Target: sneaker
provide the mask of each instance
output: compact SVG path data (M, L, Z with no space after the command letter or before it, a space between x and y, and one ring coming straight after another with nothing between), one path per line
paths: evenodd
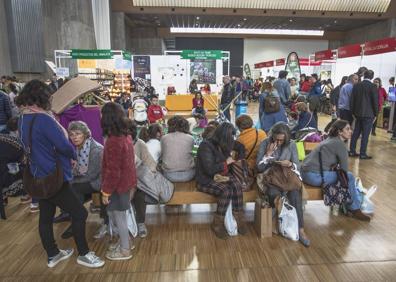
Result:
M100 239L104 237L108 232L108 225L106 224L105 224L101 225L101 226L93 237L95 238L93 239Z
M52 268L54 267L60 262L67 259L73 254L74 250L72 249L68 249L64 250L59 250L59 253L55 256L51 258L48 259L47 267Z
M78 256L77 261L78 264L91 268L99 268L103 266L104 266L105 262L99 257L95 255L95 253L91 251L92 252L88 252L85 256Z
M39 204L37 203L31 203L30 206L30 213L35 213L39 212Z
M24 195L26 196L21 196L20 199L20 204L27 204L31 203L32 200L30 196L28 195Z
M120 247L120 240L118 239L117 241L109 244L108 251L110 252L115 250ZM130 239L130 249L131 251L135 249L135 245L131 241Z
M128 260L132 258L132 255L130 250L125 251L121 250L120 246L118 246L115 250L111 251L109 251L106 253L106 257L107 259L116 261L121 260Z
M146 225L143 223L138 223L138 235L140 238L144 238L146 237L148 232L147 231Z

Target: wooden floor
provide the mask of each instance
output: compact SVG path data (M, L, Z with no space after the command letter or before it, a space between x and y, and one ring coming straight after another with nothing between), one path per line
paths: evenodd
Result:
M136 248L133 259L127 262L107 262L103 269L91 270L77 265L74 257L52 269L47 269L45 252L42 248L38 234L38 214L28 214L28 206L20 206L16 200L12 201L7 208L8 220L0 222L0 281L251 281L396 281L396 193L395 189L396 177L395 163L396 155L396 145L389 142L389 136L384 130L378 130L378 136L370 138L369 154L375 156L373 160L360 161L356 159L351 159L351 170L362 178L365 186L378 185L379 189L373 200L376 206L375 216L370 223L361 222L345 217L334 217L329 215L329 209L319 201L309 202L305 210L305 225L306 231L311 240L311 248L305 248L299 243L292 242L277 236L268 239L258 239L252 225L253 217L253 204L246 205L246 215L249 221L249 235L236 237L223 241L215 238L209 228L215 206L199 205L176 207L149 207L146 221L149 232L148 238L135 240ZM99 225L98 215L92 214L88 217L87 232L90 246L99 256L104 256L107 245L105 240L95 240L91 238ZM74 246L72 239L62 240L59 235L67 226L66 222L53 227L60 247ZM321 127L326 123L326 118L321 116ZM251 112L256 111L256 105L250 107Z

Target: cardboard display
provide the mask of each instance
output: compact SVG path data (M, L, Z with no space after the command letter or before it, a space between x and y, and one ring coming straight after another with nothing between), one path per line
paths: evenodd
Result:
M99 84L89 79L82 76L80 76L70 80L70 81L65 84L53 94L51 98L52 100L52 107L51 109L54 113L59 114L63 112L66 108L79 98L88 92L95 90L101 87Z

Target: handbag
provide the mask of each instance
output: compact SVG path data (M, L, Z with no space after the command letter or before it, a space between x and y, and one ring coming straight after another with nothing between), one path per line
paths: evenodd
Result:
M324 181L323 165L322 160L321 152L319 149L319 159L321 179L322 184L321 185L323 190L324 198L324 204L327 206L332 206L341 205L352 202L352 199L348 187L348 177L346 172L340 167L339 162L337 156L337 165L333 169L337 174L337 182L333 184L325 184Z
M25 148L26 164L23 174L23 184L26 191L31 197L39 199L46 199L51 197L55 195L60 191L62 187L64 182L63 177L63 171L59 160L55 155L56 161L56 167L54 171L48 175L44 177L40 178L36 178L31 172L31 167L32 161L31 157L32 153L32 129L37 115L34 115L31 122L29 131L28 140L29 143L27 148Z
M302 182L297 174L293 172L291 168L285 167L277 163L273 163L269 169L265 171L262 177L262 182L263 180L264 185L269 185L274 186L280 190L285 192L287 191L300 190L302 186Z
M241 159L231 164L230 169L231 173L236 179L242 187L242 191L249 191L251 187L254 182L254 178L250 176L249 175L249 170L246 159Z

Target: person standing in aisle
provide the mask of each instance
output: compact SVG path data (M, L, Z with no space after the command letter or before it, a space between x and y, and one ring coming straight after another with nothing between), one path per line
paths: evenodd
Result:
M290 85L286 78L288 74L288 72L286 71L280 71L279 74L278 79L274 82L273 87L276 89L279 96L282 104L285 105L286 105L291 95L291 90Z
M230 110L229 104L231 103L235 96L235 89L231 84L230 77L228 76L224 76L223 79L223 88L221 97L220 106L221 110L224 110L224 116L229 120L227 121L231 121ZM224 109L227 107L226 111Z
M347 83L343 86L341 87L339 96L338 105L340 119L348 121L351 126L352 126L353 121L353 117L352 112L350 108L350 102L351 98L352 90L355 84L358 83L358 75L354 74L351 74L348 78L348 79Z
M311 77L311 83L312 87L310 90L308 97L309 107L310 111L314 114L314 117L317 122L319 122L318 117L318 112L320 109L321 104L320 99L320 98L322 94L321 87L321 83L319 79L317 74L312 74Z
M47 267L51 268L55 267L58 263L69 258L74 252L72 248L64 250L59 249L56 244L53 231L53 218L58 207L70 214L72 221L72 231L79 255L77 259L78 264L91 268L100 268L106 263L89 250L85 234L85 226L88 213L82 204L70 188L70 182L72 179L72 164L76 162L76 154L73 147L69 141L66 130L50 115L46 112L51 108L50 99L51 93L47 85L38 80L33 80L26 84L20 94L16 99L17 106L23 109L19 122L19 135L26 151L27 148L30 156L30 172L35 179L42 178L49 176L53 177L54 170L62 170L63 183L60 189L52 196L48 198L43 198L39 200L39 232L42 244L47 253L48 259Z
M386 90L382 87L382 82L380 78L378 77L376 78L375 78L373 82L376 86L378 89L378 104L379 106L378 110L378 114L375 119L372 130L372 132L371 132L373 136L376 136L376 130L378 119L380 119L380 126L382 129L383 125L383 121L382 117L383 111L382 112L384 103L387 99L387 94Z
M371 70L367 70L364 74L364 80L353 86L350 105L352 113L355 118L355 126L351 140L349 156L354 157L359 156L361 160L370 159L373 157L366 155L368 141L375 117L378 115L378 89L371 81L374 76L374 72ZM360 150L360 155L356 153L356 143L361 134L362 136Z
M343 76L340 84L333 89L330 94L330 102L332 106L332 111L337 113L337 116L339 116L339 109L338 104L340 95L340 91L343 86L345 85L348 80L348 78L347 76Z
M118 231L119 241L110 245L106 254L106 258L110 260L128 260L132 258L131 249L134 247L130 245L126 211L130 209L130 202L136 190L137 178L136 179L135 157L132 137L128 135L127 120L121 106L113 102L109 102L103 106L101 113L101 124L103 133L106 138L103 155L102 166L102 181L101 186L102 200L103 204L107 206L107 211L109 219Z

